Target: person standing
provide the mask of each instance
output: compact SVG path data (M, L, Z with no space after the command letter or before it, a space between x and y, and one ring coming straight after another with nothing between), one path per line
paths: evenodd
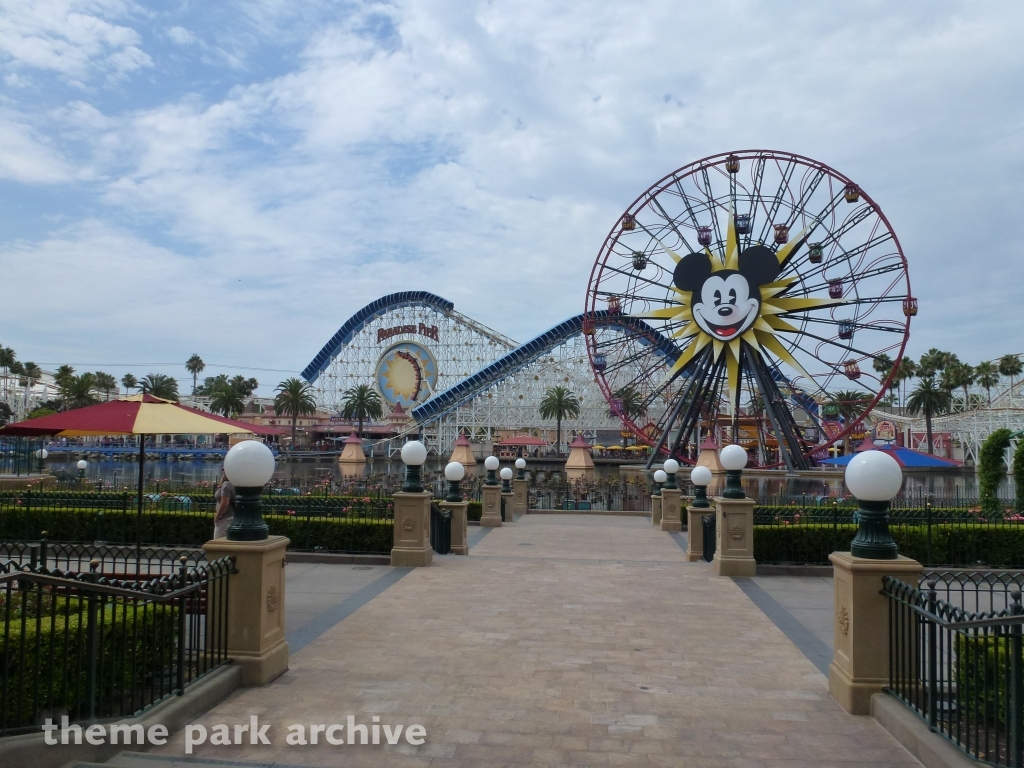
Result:
M225 472L222 468L220 485L214 495L215 503L215 521L214 539L226 537L228 527L232 524L235 513L236 492L233 485L228 479Z

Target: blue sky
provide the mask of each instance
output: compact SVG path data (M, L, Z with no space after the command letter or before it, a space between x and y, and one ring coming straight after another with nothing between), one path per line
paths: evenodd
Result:
M1019 319L1024 218L1019 215L1024 154L1024 52L1017 38L1024 25L1024 5L1011 2L665 2L321 2L134 3L127 0L0 0L0 343L49 368L66 361L88 370L183 373L179 364L195 351L215 365L257 376L267 392L289 372L298 372L353 311L386 292L424 288L454 301L457 309L521 341L582 310L588 273L608 229L628 203L661 176L706 154L753 147L787 150L820 159L856 180L883 208L904 246L921 309L912 329L910 354L941 346L972 362L1024 349Z

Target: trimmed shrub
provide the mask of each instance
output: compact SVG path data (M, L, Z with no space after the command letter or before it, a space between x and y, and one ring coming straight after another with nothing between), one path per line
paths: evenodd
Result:
M468 503L467 514L467 520L476 521L480 521L482 516L482 502L476 501L471 501Z

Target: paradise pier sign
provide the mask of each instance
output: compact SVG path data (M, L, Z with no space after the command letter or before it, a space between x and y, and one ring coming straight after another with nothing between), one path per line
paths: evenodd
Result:
M398 335L408 335L417 334L425 336L435 341L439 341L439 334L437 325L429 326L421 322L417 325L415 324L403 325L385 329L378 329L377 336L377 342L384 341Z

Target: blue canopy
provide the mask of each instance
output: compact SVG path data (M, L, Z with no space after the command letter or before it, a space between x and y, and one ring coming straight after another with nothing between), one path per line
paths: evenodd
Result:
M890 454L902 467L911 468L926 468L931 467L940 468L959 467L960 462L943 458L904 447L886 446L875 448ZM819 461L820 464L835 466L845 466L858 454L856 453Z

